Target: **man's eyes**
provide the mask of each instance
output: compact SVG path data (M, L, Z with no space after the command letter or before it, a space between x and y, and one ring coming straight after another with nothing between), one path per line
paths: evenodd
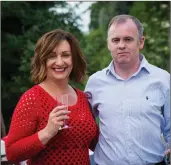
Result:
M116 43L120 42L121 39L114 38L110 40L114 43ZM128 42L130 42L134 40L131 38L124 38L123 41Z
M115 43L121 41L118 39L112 39L111 41Z
M125 41L128 42L132 41L134 39L130 38L125 38Z

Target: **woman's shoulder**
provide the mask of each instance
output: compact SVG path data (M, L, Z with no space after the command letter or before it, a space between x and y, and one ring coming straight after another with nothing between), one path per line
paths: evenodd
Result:
M75 88L75 89L77 93L80 97L85 97L83 98L87 97L85 93L83 93L85 92L77 88Z
M32 99L36 100L35 99L39 97L37 96L40 96L41 87L40 89L39 85L35 85L33 86L24 92L21 97L21 98L25 97L23 98L28 98L32 100Z

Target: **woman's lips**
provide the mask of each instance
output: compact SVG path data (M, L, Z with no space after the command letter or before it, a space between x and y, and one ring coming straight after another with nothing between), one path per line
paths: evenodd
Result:
M66 69L64 68L56 68L55 71L60 72L62 72Z

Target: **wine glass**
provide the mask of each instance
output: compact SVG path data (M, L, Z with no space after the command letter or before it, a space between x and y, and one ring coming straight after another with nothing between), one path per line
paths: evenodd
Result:
M57 99L58 105L63 105L67 108L64 110L68 110L68 94L60 94L62 95L57 95ZM70 126L68 126L67 121L68 120L64 120L64 126L59 128L62 129L70 128Z

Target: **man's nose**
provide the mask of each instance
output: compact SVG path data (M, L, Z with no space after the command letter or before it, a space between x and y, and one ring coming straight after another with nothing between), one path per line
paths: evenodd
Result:
M118 45L119 50L120 49L124 49L126 46L124 42L125 41L120 41Z

